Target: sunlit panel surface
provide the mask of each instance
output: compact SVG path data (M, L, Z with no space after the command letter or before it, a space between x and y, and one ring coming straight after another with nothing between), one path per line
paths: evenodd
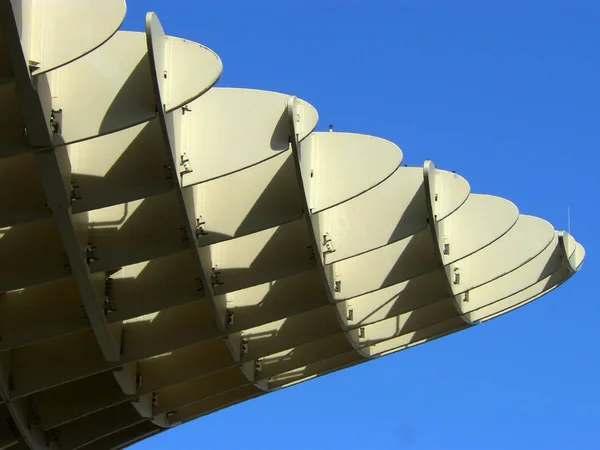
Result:
M468 181L427 161L420 167L404 167L402 151L393 143L377 137L338 132L313 132L319 119L315 107L295 97L275 92L213 87L223 70L219 57L205 46L165 35L156 15L148 13L145 33L118 32L125 13L124 0L42 2L30 0L0 2L0 365L0 449L117 449L225 407L374 358L393 353L484 322L533 301L568 280L582 265L585 250L568 233L557 231L542 219L521 214L510 200L471 192Z

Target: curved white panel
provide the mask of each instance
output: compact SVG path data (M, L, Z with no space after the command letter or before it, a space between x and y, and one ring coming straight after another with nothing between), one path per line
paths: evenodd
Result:
M460 308L460 312L467 315L471 312L503 299L523 290L552 274L562 266L563 251L560 247L558 236L556 236L550 245L534 258L516 269L488 283L483 284L475 288L468 291L468 297L463 294L458 296L457 303Z
M310 242L309 234L302 219L235 239L215 244L209 247L213 266L213 287L217 295L242 289L285 277L314 267L315 263L307 249Z
M470 193L470 186L466 179L455 173L436 169L432 161L426 161L424 165L423 171L429 193L433 210L434 219L439 222L457 210L468 197Z
M402 153L398 146L384 139L365 135L346 133L320 132L311 134L303 143L300 155L303 182L305 187L309 207L313 214L353 198L376 186L397 170L402 160Z
M191 41L166 36L158 18L155 13L148 13L146 17L146 31L151 60L160 76L159 81L160 98L163 102L165 111L171 111L188 103L200 96L216 83L222 72L222 64L217 54L206 47Z
M478 194L471 194L458 210L438 222L438 236L441 256L444 266L481 250L498 239L511 229L517 221L519 216L518 209L512 202L498 197Z
M407 312L394 317L388 318L382 321L364 326L361 332L362 336L359 341L361 345L370 345L420 330L452 318L456 316L456 311L452 299L450 298L433 303L418 309Z
M127 128L147 121L155 117L155 104L145 34L135 32L117 32L113 37L95 51L69 64L47 74L53 96L52 101L53 110L62 110L58 119L60 126L60 137L65 144L87 139Z
M146 37L144 33L118 32L98 49L82 58L47 74L38 82L47 84L52 96L52 107L58 114L60 140L57 145L72 143L121 130L148 121L156 116L154 88ZM156 28L156 22L151 22L159 34L157 38L149 38L153 48L152 62L156 60L161 74L158 87L166 98L162 97L167 108L174 109L193 100L210 88L217 80L221 71L221 62L213 52L203 46L180 39L164 36L160 27ZM194 83L176 87L170 86L181 78L194 78ZM194 61L202 65L202 69L189 62ZM160 51L156 48L159 43L163 44Z
M325 252L325 264L330 264L388 244L405 238L427 227L427 215L424 195L422 170L417 168L400 167L385 181L359 196L313 215L313 222L318 225L318 232L321 237L331 241L333 252Z
M568 279L573 274L567 268L562 267L549 276L541 280L529 287L513 295L501 300L473 311L468 314L470 320L475 324L486 321L500 314L504 313L531 302L553 289Z
M41 0L11 0L20 33L21 42L25 57L32 69L34 75L49 71L79 58L100 46L116 32L124 20L126 11L126 5L124 0L85 1L77 0L61 0L60 5Z
M580 267L583 262L585 255L585 251L583 247L575 241L573 237L566 231L559 232L559 238L565 255L567 255L569 264L572 271L577 271Z
M373 323L411 311L441 300L448 298L448 292L446 276L444 270L439 268L404 282L368 293L345 301L348 311L352 311L351 318L347 323L351 326L360 326Z
M12 0L0 2L0 164L3 190L12 194L0 204L1 229L0 320L6 329L0 346L0 401L17 425L19 434L0 426L0 444L23 438L36 448L121 447L143 437L259 395L468 328L529 303L567 280L582 265L585 250L567 233L557 233L544 221L519 214L514 204L496 197L472 194L466 179L426 162L423 168L401 168L402 152L395 144L375 137L342 133L313 133L319 114L310 104L280 93L239 89L211 89L223 69L218 56L202 45L166 36L155 14L147 14L146 33L113 33L125 14L123 0L77 1Z
M515 225L502 237L480 251L449 265L446 269L454 295L459 294L495 279L518 268L542 252L552 241L554 237L553 227L547 222L536 217L521 215Z
M298 142L301 142L313 132L318 122L318 112L312 105L307 102L297 98L295 98L295 109L296 117L294 129L297 135Z
M190 104L191 112L186 114L185 130L182 134L181 143L193 170L184 177L185 187L217 178L243 169L259 163L275 156L279 153L289 149L289 130L287 118L287 95L265 91L225 88L214 88ZM316 114L310 105L306 104L303 110L310 112L300 118L300 122L306 122L305 128L312 129L316 124Z
M451 333L470 327L459 315L451 318L399 336L397 337L376 343L365 348L368 352L370 356L383 356L388 354L397 352L404 349L421 344L445 335Z
M195 202L196 216L202 224L202 231L198 238L198 245L203 246L260 231L284 223L301 218L303 209L301 194L295 178L295 172L291 151L285 151L263 162L227 176L184 188L184 190L193 190ZM220 198L223 194L227 197L227 214L223 214L223 203Z
M347 299L402 282L415 277L439 267L439 263L434 252L434 246L429 229L425 229L414 235L397 242L364 254L338 262L329 266L333 272L332 289L337 300Z

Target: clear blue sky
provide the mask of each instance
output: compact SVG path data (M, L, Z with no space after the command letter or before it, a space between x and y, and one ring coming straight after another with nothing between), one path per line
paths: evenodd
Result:
M157 12L167 33L205 44L219 54L225 67L219 86L250 87L293 94L312 103L320 111L320 131L332 123L337 130L382 136L400 145L410 166L431 158L438 167L456 171L468 179L474 192L498 195L514 201L522 213L542 216L560 229L567 228L567 204L572 206L572 233L588 250L583 270L555 292L520 310L472 329L227 409L145 441L135 449L398 449L600 449L600 302L597 285L599 276L600 136L600 1L504 1L500 2L432 1L240 1L129 0L125 29L143 30L145 11Z

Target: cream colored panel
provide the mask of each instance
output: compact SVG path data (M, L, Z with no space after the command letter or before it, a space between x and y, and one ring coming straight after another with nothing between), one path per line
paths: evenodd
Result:
M76 213L102 208L164 193L173 188L173 176L165 167L169 164L158 120L152 120L149 122L107 135L68 146L72 172L71 186L72 210Z
M14 389L12 393L13 398L29 394L77 379L117 366L117 363L107 363L97 344L95 336L90 330L77 335L77 339L73 339L69 336L42 342L12 350L10 354ZM44 373L44 377L39 377L38 373Z
M301 271L311 269L315 264L308 249L310 241L304 221L299 220L247 236L213 245L210 249L212 255L213 271L212 283L216 294L223 294L288 276Z
M111 406L116 402L121 402L126 398L110 372L106 372L51 389L39 392L30 397L31 402L35 405L40 416L42 429L51 429L73 421L80 417L91 414Z
M347 305L348 317L348 324L353 327L366 325L380 321L387 318L394 317L431 304L449 297L445 272L440 268L403 282L344 301Z
M148 121L155 116L154 98L145 37L144 33L124 32L120 31L95 51L72 63L48 73L39 76L38 83L46 82L51 90L53 110L63 110L55 116L60 125L60 138L63 143L70 143L121 130Z
M432 325L408 333L388 340L383 341L367 347L370 356L382 356L402 350L406 348L421 344L443 336L469 327L469 325L458 315L445 321L436 323Z
M410 237L378 249L331 265L332 274L331 287L337 300L345 299L361 295L411 279L434 269L440 265L434 253L434 246L429 229L425 229Z
M52 220L44 220L0 229L0 255L12 255L11 258L4 257L0 259L0 292L14 290L34 285L69 277L70 273L68 262L57 226Z
M241 387L248 384L248 380L236 366L204 377L195 378L166 388L158 391L157 396L157 404L154 410L154 415L168 413L186 406L225 392Z
M105 0L101 2L74 0L61 0L60 7L52 3L41 0L11 0L25 57L34 75L59 67L81 57L101 45L115 33L125 18L126 6L124 0Z
M311 134L302 144L300 155L300 162L302 173L302 179L305 189L309 207L313 214L353 198L373 188L392 175L398 168L402 160L402 152L396 145L383 139L365 135L345 133L319 133Z
M90 237L91 247L90 268L92 272L97 272L112 269L117 269L123 266L178 252L188 248L185 234L182 229L184 219L178 220L181 216L179 204L172 192L161 195L96 210L89 212Z
M467 199L470 193L470 187L467 181L462 177L456 173L436 169L434 165L431 161L426 161L423 168L430 195L435 220L439 222L457 210Z
M163 335L164 341L173 343L165 351L166 343L158 343L159 348L143 347L139 349L133 348L126 350L132 359L128 361L124 359L121 363L107 362L98 348L93 334L89 331L77 334L77 340L69 336L41 342L3 353L11 357L11 372L14 377L12 397L16 398L114 369L125 363L135 362L135 357L145 358L138 362L138 370L142 377L140 381L140 392L151 392L155 389L186 379L230 367L234 362L223 339L207 341L196 344L183 341L179 336ZM41 371L46 375L41 378L35 375ZM126 347L126 335L123 342Z
M441 256L444 266L481 250L501 237L513 227L517 221L519 216L518 210L514 204L499 197L477 194L471 194L461 207L452 214L438 222L438 236Z
M457 301L460 307L460 312L469 316L470 312L475 311L492 303L498 301L524 289L549 276L562 266L563 251L561 248L558 236L557 234L551 244L534 258L523 265L501 277L477 287L468 291L468 294L462 294L458 296Z
M583 263L585 256L585 249L578 243L574 239L569 233L563 231L558 234L563 248L564 254L567 255L571 271L578 271Z
M125 321L123 325L123 347L122 356L124 360L133 361L170 351L174 348L181 348L185 346L219 337L221 333L215 323L210 303L206 301L190 303Z
M521 215L514 226L498 240L476 253L446 267L448 277L451 281L454 294L459 294L493 280L521 266L539 254L550 245L554 237L554 230L549 223L541 219L529 216Z
M448 298L400 315L383 320L360 328L360 346L373 345L379 342L391 339L410 333L416 332L425 328L450 319L456 317L457 313L452 298Z
M513 295L487 305L468 313L469 319L476 324L486 321L503 313L530 302L549 291L568 279L573 274L565 267L559 269L551 275L543 279L529 287Z
M546 294L562 284L582 267L585 252L582 246L574 241L567 232L561 232L559 247L562 247L562 251L561 266L554 272L528 288L514 295L488 305L481 308L470 313L477 323L487 321L525 305ZM571 252L567 258L568 252Z
M165 111L171 111L184 105L198 97L215 84L222 72L222 64L218 56L211 50L199 44L189 41L166 36L158 18L154 13L148 13L146 17L146 34L151 62L159 75L158 82L158 87Z
M8 349L22 346L43 340L81 331L89 328L89 323L85 314L81 307L81 301L73 278L68 278L58 281L30 287L0 294L0 327L1 333L0 350Z
M147 121L155 117L156 113L151 61L147 51L147 42L144 33L118 32L104 45L88 55L64 67L40 76L38 83L46 83L51 92L53 109L58 112L55 116L60 125L59 135L62 143L70 143L121 130ZM215 83L221 69L221 62L214 53L202 46L180 39L162 36L162 41L168 48L161 65L164 69L160 74L168 98L167 103L174 108L199 96ZM194 84L170 88L169 74L176 79L194 77ZM191 71L197 67L190 60L207 65L199 72ZM96 86L93 90L88 89L90 85ZM167 70L167 82L163 79ZM195 57L201 55L200 61ZM185 74L180 72L185 69Z
M339 333L292 348L262 357L258 360L259 374L260 378L267 379L273 377L312 363L316 361L324 360L349 352L358 355L346 337L344 331Z
M13 119L2 123L2 128L17 125L13 130L1 133L9 136L7 148L2 150L5 155L31 150L28 146L41 147L49 147L52 142L50 135L52 133L50 121L51 112L49 88L48 90L46 78L40 83L36 78L34 87L31 77L28 64L25 58L21 47L19 26L21 21L13 14L11 3L6 1L0 3L0 34L2 34L0 56L5 60L0 65L5 66L10 66L10 80L5 76L0 84L2 90L0 99L5 101L8 89L8 102L2 103L4 111L3 117L7 113L15 117L20 115L23 121ZM18 99L18 106L13 103L14 99ZM14 91L12 83L14 79Z
M132 405L125 403L90 415L59 427L55 430L58 437L58 444L63 448L75 449L98 440L103 437L148 420L141 417Z
M284 151L259 164L217 179L185 188L184 190L192 189L194 192L196 216L199 224L198 243L203 246L264 230L302 217L302 199L296 180L292 156L290 151ZM223 208L227 208L227 214L223 214Z
M140 381L139 393L149 393L193 378L207 375L213 372L217 372L235 364L223 338L212 341L196 344L162 354L155 357L138 362L138 372L141 376Z
M186 303L200 300L204 298L204 293L196 271L191 250L184 251L163 257L123 267L115 272L109 271L106 275L107 310L108 320L112 322L130 319L179 306Z
M240 331L278 320L328 305L328 297L317 270L313 269L284 278L229 293L224 295L229 313L228 332Z
M189 186L217 178L254 165L273 157L279 153L289 149L289 131L286 113L287 95L272 92L242 89L222 88L214 88L190 104L189 111L185 112L183 124L184 128L181 132L181 144L176 146L178 158L185 157L193 171L185 175L184 186ZM308 123L304 126L311 131L316 125L316 113L312 112L313 108L306 104L305 110L310 111L300 118Z
M315 378L340 369L366 361L364 357L355 352L349 352L347 353L339 354L329 359L320 361L296 368L288 372L276 375L269 380L270 384L270 389L277 389L286 387Z
M330 264L405 238L427 227L427 213L423 185L422 169L416 168L400 167L386 180L359 196L314 215L313 222L319 225L318 233L323 245L321 249L325 256L325 263ZM323 186L324 191L329 187Z
M305 313L250 329L241 332L242 348L242 356L243 360L258 358L336 334L340 330L333 308L328 306Z
M0 228L21 223L48 218L51 214L47 205L42 185L39 178L33 153L0 159L0 193L11 193L0 195Z

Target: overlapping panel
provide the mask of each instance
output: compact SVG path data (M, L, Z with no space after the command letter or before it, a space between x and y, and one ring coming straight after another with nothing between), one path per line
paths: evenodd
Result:
M91 449L120 448L166 429L246 400L462 330L523 306L556 288L581 268L585 250L567 233L556 232L547 221L521 214L509 200L472 192L466 179L426 162L423 167L404 167L402 150L388 140L352 133L314 133L319 114L309 103L280 93L234 88L213 88L223 69L218 55L202 45L166 35L154 13L146 15L146 33L117 32L125 11L122 0L70 2L55 8L36 0L3 2L0 41L0 191L11 193L0 197L0 418L0 448Z

